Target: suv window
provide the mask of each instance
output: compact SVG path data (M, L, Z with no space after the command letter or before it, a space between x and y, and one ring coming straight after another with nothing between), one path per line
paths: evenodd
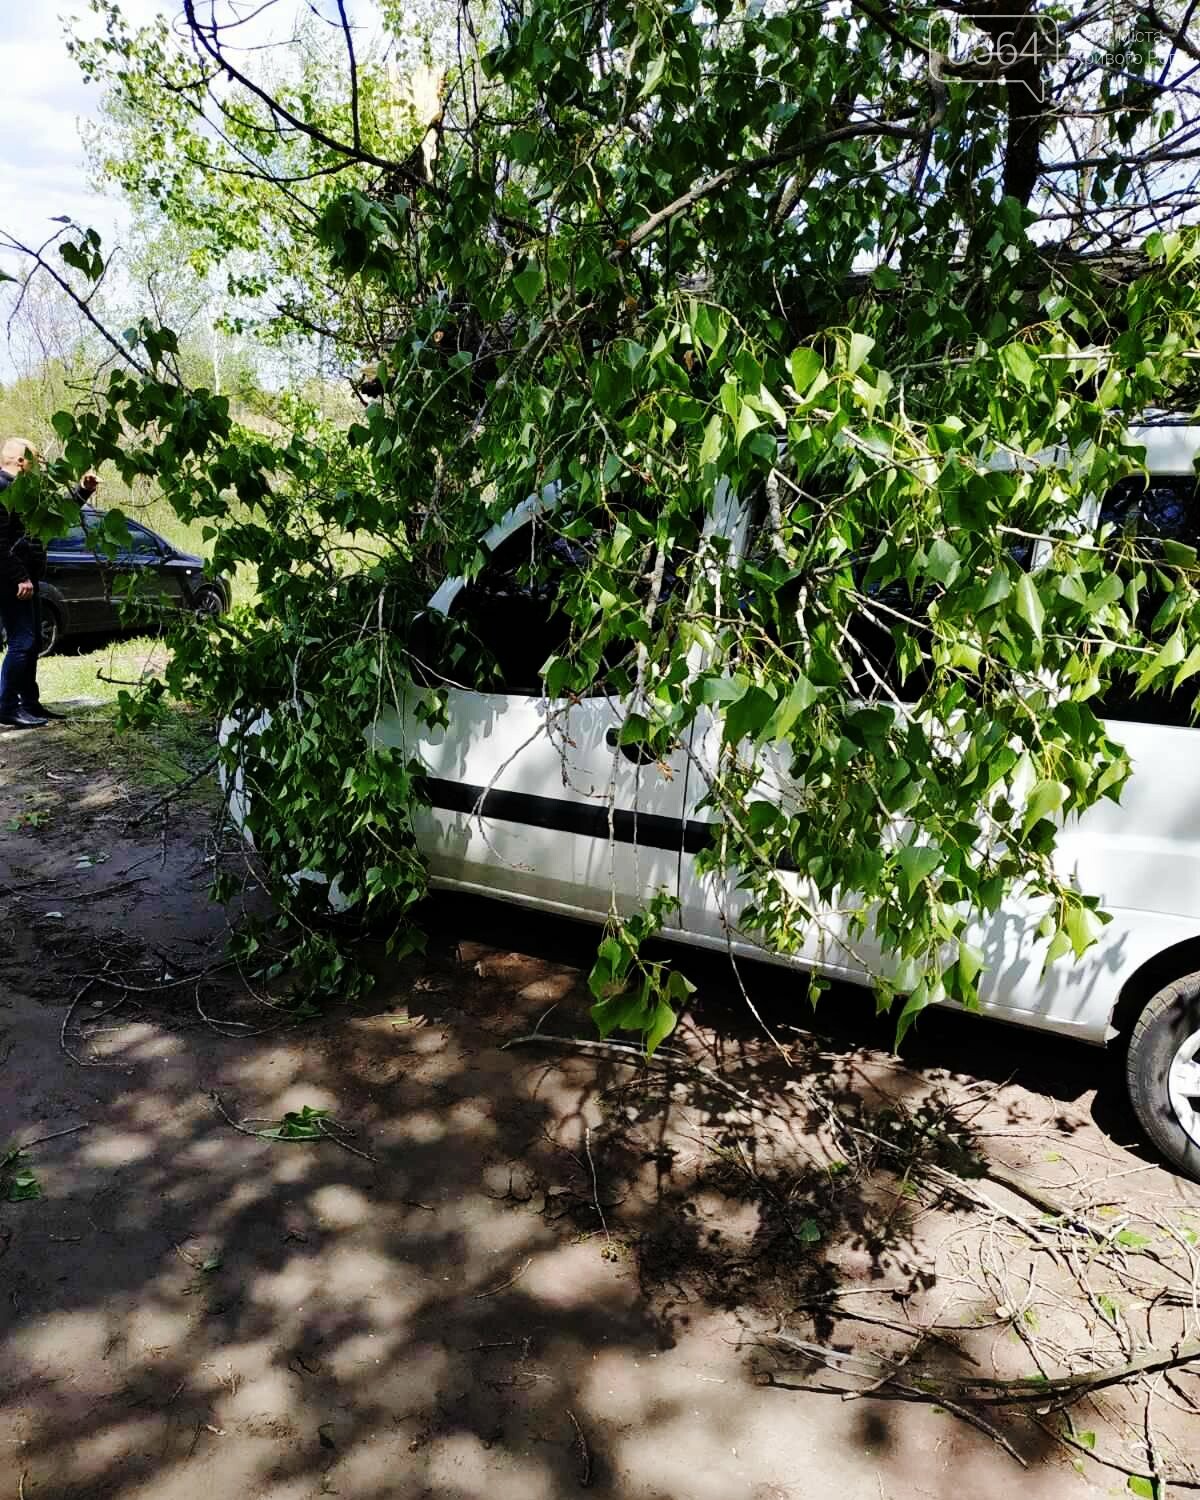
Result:
M1138 543L1138 551L1152 558L1161 556L1164 539L1200 548L1200 483L1194 474L1132 476L1115 485L1102 500L1099 516L1101 523L1109 523ZM1192 680L1184 683L1176 693L1166 685L1134 697L1132 691L1136 674L1128 673L1115 680L1095 709L1103 718L1185 726L1191 724L1197 684ZM1158 607L1152 587L1143 595L1143 611L1148 622Z
M70 552L74 553L91 551L90 543L83 525L72 526L64 536L54 539L49 545L47 550L51 552Z
M137 523L128 520L127 524L131 540L131 547L123 550L123 554L141 558L148 557L160 557L161 549L155 535Z

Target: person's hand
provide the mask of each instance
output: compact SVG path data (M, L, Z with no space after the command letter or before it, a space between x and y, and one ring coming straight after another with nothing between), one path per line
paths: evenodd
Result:
M31 580L26 579L19 582L17 586L17 598L22 600L31 598L33 595L33 584Z
M80 483L80 488L87 497L94 493L100 482L99 477L94 471L88 471L82 477Z

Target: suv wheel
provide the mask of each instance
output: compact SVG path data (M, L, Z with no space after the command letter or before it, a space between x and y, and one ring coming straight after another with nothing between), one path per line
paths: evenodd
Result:
M1149 1138L1175 1168L1200 1182L1200 971L1175 980L1162 988L1147 1002L1132 1033L1126 1059L1126 1082L1135 1114Z
M196 615L201 618L207 618L219 615L224 611L224 600L219 590L212 587L203 587L196 593L194 600L194 610Z
M40 608L41 620L41 640L39 648L39 656L47 656L53 653L59 642L62 631L61 620L56 607L42 599Z

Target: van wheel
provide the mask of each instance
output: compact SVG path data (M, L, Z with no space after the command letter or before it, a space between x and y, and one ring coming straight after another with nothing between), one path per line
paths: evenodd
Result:
M1173 1167L1200 1182L1200 971L1177 979L1161 989L1146 1003L1131 1035L1126 1060L1126 1082L1133 1108L1141 1127Z

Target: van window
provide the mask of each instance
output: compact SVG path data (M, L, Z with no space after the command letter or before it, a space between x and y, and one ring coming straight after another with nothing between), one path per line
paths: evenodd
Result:
M458 591L445 620L425 619L413 653L444 681L480 691L539 696L545 691L541 674L549 658L566 653L575 625L569 607L579 591L571 580L598 562L601 539L612 534L619 517L614 504L580 516L562 510L532 519L494 548L478 575ZM696 526L684 520L670 550L658 594L660 627L667 609L681 607L686 592L684 585L697 545ZM629 539L618 563L604 563L632 593L623 608L639 614L648 596L653 540ZM616 627L616 636L596 659L610 689L626 691L637 644L616 616L606 616L606 625Z
M1194 474L1130 476L1109 490L1100 506L1100 522L1113 525L1119 533L1137 543L1138 552L1153 559L1162 556L1162 541L1176 541L1200 549L1200 483ZM1176 693L1167 684L1135 697L1132 691L1137 673L1129 671L1116 679L1095 707L1102 718L1182 726L1192 724L1197 685L1195 678L1184 682ZM1149 624L1161 601L1152 584L1142 594L1142 624ZM1119 543L1120 537L1113 535L1112 544Z
M1142 544L1142 550L1153 556L1161 553L1161 540L1172 540L1195 546L1200 544L1200 486L1195 475L1131 476L1115 485L1105 497L1100 508L1100 522L1112 524L1127 535L1137 538Z
M589 557L584 547L548 533L546 526L534 521L522 526L492 552L480 573L456 595L449 612L451 621L464 625L476 648L473 652L470 641L463 642L462 662L469 665L465 684L482 690L536 696L542 693L540 672L547 659L563 649L569 638L571 621L557 602L558 589L549 580L530 581L535 559L544 566L549 552L551 567L556 561L565 569L585 567Z

